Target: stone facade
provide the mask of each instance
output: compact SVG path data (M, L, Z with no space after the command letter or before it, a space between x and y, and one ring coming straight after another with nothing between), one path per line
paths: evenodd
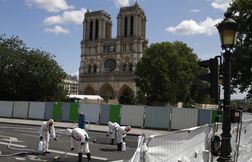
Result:
M83 39L81 42L81 59L79 71L79 94L92 95L99 95L105 98L112 99L117 99L125 87L129 87L136 92L136 89L134 79L134 73L137 63L141 58L143 54L143 49L147 46L146 33L146 17L143 10L142 10L137 3L135 5L121 8L117 17L117 34L116 38L112 38L112 25L111 16L103 10L91 12L86 12L83 24Z

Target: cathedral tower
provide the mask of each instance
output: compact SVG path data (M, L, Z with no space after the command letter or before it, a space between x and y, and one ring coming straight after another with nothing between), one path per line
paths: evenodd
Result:
M108 99L118 99L125 87L129 87L136 92L136 89L134 79L134 72L137 62L142 58L143 50L147 45L146 34L146 18L144 12L137 3L135 5L121 8L117 17L117 34L116 38L112 38L112 27L111 16L104 11L86 12L83 24L83 39L81 42L81 59L79 71L79 94L92 95L98 95Z

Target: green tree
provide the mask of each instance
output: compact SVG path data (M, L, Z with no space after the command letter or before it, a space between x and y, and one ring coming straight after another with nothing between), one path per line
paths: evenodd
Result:
M137 67L135 72L136 76L136 86L140 89L141 98L145 97L144 101L146 101L148 105L153 105L174 104L179 101L186 103L196 99L197 94L193 88L196 84L197 79L198 81L199 67L197 57L193 52L194 51L185 44L186 43L176 41L172 43L166 42L152 44L146 49L142 59L138 62Z
M122 93L119 97L119 102L120 104L133 105L134 103L134 92L130 87L126 87L122 92Z
M238 27L237 28L237 32L238 30L236 45L232 61L232 84L234 88L238 88L240 92L248 91L251 95L252 93L252 40L252 0L236 0L236 2L235 0L229 9L228 7L228 11L232 13L233 17L233 18L237 23Z
M66 76L65 72L61 68L50 54L44 51L37 49L31 49L27 47L25 43L17 37L6 38L6 35L0 35L0 100L13 100L36 101L45 101L64 100L66 96L66 92L63 86L63 80Z

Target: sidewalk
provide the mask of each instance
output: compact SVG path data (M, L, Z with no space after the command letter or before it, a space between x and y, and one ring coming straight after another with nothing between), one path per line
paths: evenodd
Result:
M40 126L43 121L41 120L20 119L8 118L0 118L0 123L13 124L30 125ZM161 130L145 129L139 128L135 128L133 127L131 131L127 134L129 135L138 136L144 133L146 136L162 134L168 133L168 131ZM90 124L89 131L100 132L107 132L108 128L107 125L102 125ZM73 122L55 122L55 127L64 128L73 128L74 124Z

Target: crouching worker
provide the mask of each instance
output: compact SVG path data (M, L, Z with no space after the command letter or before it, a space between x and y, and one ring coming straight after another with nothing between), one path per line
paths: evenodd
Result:
M89 142L88 144L89 137L87 133L84 129L79 128L75 128L73 129L67 129L66 132L69 137L70 135L71 145L71 151L73 151L75 146L77 147L78 157L78 162L82 162L82 157L83 151L84 149L87 156L88 162L92 161L91 160L91 156L89 148Z
M46 153L51 153L48 151L49 147L50 136L52 136L56 142L56 139L57 141L56 137L54 125L54 123L53 119L49 119L48 121L42 123L42 124L39 131L40 138L40 142L41 140L43 143L43 152Z
M122 151L122 144L125 140L125 138L127 134L131 129L131 127L129 126L121 126L117 128L117 151Z
M117 133L115 132L117 132L117 128L121 127L120 126L117 122L112 123L110 120L108 123L108 131L106 135L107 137L108 135L111 139L111 143L109 144L113 145L114 143L114 138L115 138Z

